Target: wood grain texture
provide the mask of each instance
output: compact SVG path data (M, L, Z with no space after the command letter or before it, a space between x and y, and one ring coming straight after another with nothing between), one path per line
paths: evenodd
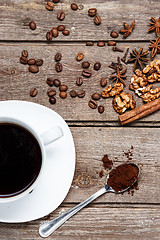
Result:
M102 206L98 206L88 207L82 210L74 216L69 220L49 237L46 239L51 240L51 239L62 240L89 240L93 239L98 240L102 239L109 240L117 239L130 240L149 240L151 239L156 240L160 240L160 215L159 208L155 206L147 206L143 207L133 205L132 207L126 205L126 207L124 208L120 206L114 207L115 206L109 207L106 205ZM28 223L22 224L0 224L0 240L38 240L42 239L38 234L38 228L40 224L47 220L49 220L58 216L69 210L72 206L68 207L61 207L57 209L54 213L43 219Z
M23 40L44 41L46 40L45 35L48 30L61 24L61 22L57 20L57 14L62 8L66 14L66 17L63 23L71 32L70 36L66 37L61 34L54 40L59 41L72 41L105 40L111 39L110 32L113 30L119 31L123 26L123 22L126 21L129 25L135 18L136 22L136 26L132 35L127 38L127 40L146 40L155 39L155 34L147 34L149 26L148 21L150 20L150 16L159 17L159 12L160 8L158 0L151 1L145 0L141 1L137 0L130 1L126 0L121 1L101 0L97 2L97 0L90 0L86 1L84 0L78 1L78 5L83 5L83 9L73 12L70 7L71 1L61 0L61 3L55 5L54 11L47 11L45 8L46 1L42 0L27 0L15 1L17 0L7 1L0 0L0 40ZM102 23L99 27L95 25L92 18L88 16L88 8L97 8L98 12L102 19ZM35 31L31 31L27 25L32 20L37 23L37 28ZM122 36L119 36L118 40L122 40Z
M117 61L117 56L123 57L124 53L113 52L111 48L107 46L103 48L100 48L96 46L90 47L84 45L58 45L36 44L24 43L20 45L18 44L9 44L1 43L0 48L0 57L1 55L0 63L1 67L0 72L0 100L14 99L32 101L46 106L58 112L65 120L72 121L118 121L118 115L114 110L112 106L112 98L102 99L98 103L105 105L105 111L103 114L99 114L97 110L89 109L88 102L95 91L101 93L103 88L99 86L101 77L105 77L108 79L112 72L112 70L108 67L112 61ZM48 100L47 92L48 86L46 82L47 77L59 78L64 83L68 85L68 97L63 100L59 98L59 92L57 88L57 102L55 105L51 105ZM43 58L44 63L40 68L39 73L35 74L28 72L28 65L20 64L19 59L24 48L29 52L29 58ZM84 84L80 87L76 86L76 80L82 73L82 69L81 62L76 62L75 57L78 52L83 52L85 56L83 60L88 60L91 64L90 68L92 71L92 77L88 79L84 77ZM132 93L138 106L143 104L142 99L136 96L133 91L128 90L131 77L133 74L133 64L127 64L128 69L126 75L127 77L125 91ZM61 52L63 56L62 57L63 70L60 74L55 71L55 65L54 56L56 52ZM148 47L148 43L119 43L118 46L125 50L128 46L130 49L143 47L145 51ZM70 89L84 89L87 95L83 98L76 98L72 99L69 94ZM150 121L159 122L160 116L160 112L157 112L139 121ZM31 87L36 87L39 92L35 98L31 98L29 94ZM93 70L93 66L96 61L100 61L102 65L101 69L98 71ZM108 80L108 83L113 85L112 81ZM159 55L157 55L156 59L160 59ZM159 83L152 85L157 87Z

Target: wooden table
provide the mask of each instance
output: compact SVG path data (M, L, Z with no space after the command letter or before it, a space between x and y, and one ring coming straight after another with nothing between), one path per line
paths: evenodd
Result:
M38 233L38 226L45 221L56 217L67 211L85 199L98 190L104 185L107 171L103 177L98 176L103 167L101 159L106 153L116 166L128 160L124 152L128 152L133 145L132 161L141 166L141 176L139 182L139 190L132 195L125 193L121 195L107 194L101 197L73 217L47 239L62 239L66 240L85 239L107 239L140 240L160 239L160 195L159 191L160 179L159 137L160 133L160 111L127 126L121 127L118 121L118 114L112 109L112 99L101 99L100 101L105 107L105 112L100 115L97 110L93 110L88 107L88 102L92 93L102 90L99 83L101 77L109 78L112 71L107 67L112 61L116 61L118 56L122 57L124 53L113 52L111 47L106 46L101 48L97 46L97 41L102 40L106 41L111 40L110 31L122 29L124 20L130 24L135 18L136 26L132 34L124 41L121 35L116 39L118 47L124 50L143 47L147 51L150 39L155 39L155 33L148 34L148 22L151 16L158 18L160 14L159 0L150 1L146 0L141 1L135 0L131 1L105 0L86 0L76 1L83 6L81 10L72 11L70 7L71 1L63 0L55 6L54 12L45 10L46 1L40 0L10 0L4 1L0 0L0 100L24 100L38 103L46 106L58 112L67 122L72 132L76 148L76 169L73 182L65 200L57 209L48 216L35 221L19 224L0 224L0 240L36 240L41 239ZM57 96L57 102L54 106L49 103L46 92L48 88L46 81L47 77L59 78L63 83L68 85L69 89L83 89L87 92L85 97L72 99L69 95L64 101ZM83 52L86 58L91 64L91 70L95 61L101 61L102 67L98 72L94 71L91 78L85 79L81 87L76 86L75 82L77 77L81 75L81 62L76 62L75 57L78 52ZM48 44L45 37L46 33L53 27L57 27L61 22L57 20L57 12L62 9L66 12L66 19L62 22L71 33L68 37L61 34ZM19 59L24 48L29 52L29 58L41 58L45 61L37 74L30 73L27 66L20 64ZM87 15L88 8L96 7L102 19L102 24L97 26L93 23L93 19ZM56 73L54 66L54 54L60 51L63 55L62 59L63 69L62 73ZM127 71L127 77L125 91L130 92L128 88L134 65L130 64ZM30 30L27 25L32 19L38 25L35 31ZM30 97L29 92L32 87L37 87L38 95L34 98ZM132 92L138 106L142 105L142 100ZM86 41L94 41L94 47L86 46ZM160 59L157 54L156 59Z

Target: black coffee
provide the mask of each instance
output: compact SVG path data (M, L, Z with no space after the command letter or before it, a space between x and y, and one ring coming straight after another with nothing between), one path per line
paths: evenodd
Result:
M42 156L40 147L37 141L33 135L28 131L22 127L15 124L5 123L0 123L0 197L8 197L16 195L24 191L31 186L36 179L40 171L41 166L42 162Z

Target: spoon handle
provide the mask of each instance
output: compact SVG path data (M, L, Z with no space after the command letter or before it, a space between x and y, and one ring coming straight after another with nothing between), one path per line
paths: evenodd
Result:
M41 237L45 237L44 238L49 236L67 220L79 211L84 207L94 200L98 197L107 192L108 190L107 191L106 187L104 187L98 191L87 199L82 202L59 217L56 218L52 220L41 225L39 229L39 233Z

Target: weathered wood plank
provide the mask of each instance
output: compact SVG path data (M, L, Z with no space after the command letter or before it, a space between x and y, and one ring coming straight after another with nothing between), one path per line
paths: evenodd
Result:
M126 21L130 24L135 18L136 22L136 26L132 35L127 38L127 40L149 40L155 38L155 34L146 34L149 27L148 22L151 16L158 18L160 9L159 2L158 0L151 1L143 0L143 2L136 0L131 1L123 0L125 1L112 0L108 1L104 0L96 1L98 0L87 0L89 1L82 0L79 4L83 5L84 9L73 12L70 7L71 1L61 0L61 3L57 4L52 12L46 10L45 7L46 2L42 0L41 1L23 0L18 1L14 0L10 1L0 1L0 39L3 40L38 40L36 41L46 40L45 35L48 30L61 24L57 19L57 13L62 9L66 12L66 17L63 23L71 32L70 36L66 37L60 34L56 41L72 41L77 40L81 41L96 40L107 40L111 38L110 35L111 30L120 30L123 26L123 22ZM102 19L102 24L99 26L95 26L92 18L88 16L88 9L94 7L98 9L98 13ZM33 19L37 24L37 29L32 32L26 24ZM122 41L122 35L117 39Z
M84 209L77 214L68 221L51 235L48 240L54 239L59 240L76 240L74 239L83 240L88 240L93 239L97 240L102 239L109 240L118 239L129 240L127 239L139 240L143 239L148 240L152 239L156 240L160 239L159 237L160 233L160 213L158 207L154 206L148 207L147 205L145 208L141 207L128 207L124 208L120 207L113 207L111 208L106 206L88 207ZM0 224L0 240L38 240L42 239L38 234L38 229L39 225L45 221L56 217L69 210L71 207L60 207L53 213L48 216L48 218L44 218L33 222L21 224Z
M159 142L158 137L160 133L160 129L148 128L120 128L82 127L72 127L71 130L75 141L77 162L76 163L76 170L72 186L65 202L78 202L82 201L101 188L105 183L107 172L104 172L104 177L100 178L98 173L103 169L102 159L103 155L108 154L109 158L114 161L114 167L128 160L128 159L124 152L132 151L131 161L138 164L142 167L140 180L139 183L139 190L135 192L134 197L127 193L122 194L124 195L107 194L99 198L96 202L110 202L151 203L160 203L159 183L160 179L160 169L159 146ZM131 150L131 146L133 146L133 150Z
M101 77L105 77L108 79L112 71L108 66L113 61L117 61L117 56L123 57L124 53L117 53L112 51L110 47L99 48L98 46L89 47L82 45L52 45L48 46L47 44L30 44L24 43L20 45L18 44L4 44L0 43L0 57L1 55L0 64L0 100L14 99L32 101L39 103L57 111L65 120L78 121L76 120L89 121L118 121L118 114L113 110L112 103L112 99L100 99L99 104L105 105L105 111L103 114L99 114L97 110L89 109L88 102L91 96L95 92L101 92L100 81ZM63 83L67 84L69 89L68 94L71 89L79 90L77 89L84 89L87 95L83 98L78 98L72 99L69 94L64 101L57 96L57 102L55 105L51 105L48 100L47 92L48 86L45 81L46 81L47 77L59 78ZM19 58L23 49L29 50L29 58L43 58L44 62L43 66L40 67L39 73L35 74L29 73L27 65L20 64ZM81 62L77 62L75 59L76 54L82 51L85 55L84 60L87 60L91 63L92 77L88 79L84 79L84 84L80 87L76 86L76 80L78 76L81 76L82 69ZM133 74L132 67L133 69L133 63L126 66L128 69L126 74L127 76L125 91L131 93L135 98L138 106L142 105L142 99L136 96L133 92L128 90L130 79ZM63 70L60 74L55 71L55 65L54 56L56 52L61 52L63 56L62 58ZM119 43L119 47L125 50L128 46L130 49L142 47L147 50L148 46L148 43ZM139 121L152 121L159 122L160 116L160 112L157 112ZM29 95L30 89L35 86L39 92L35 98L31 98ZM98 71L93 70L93 66L96 61L100 61L102 65L101 69ZM108 84L112 83L109 79ZM160 58L158 55L156 59ZM57 95L59 95L58 91Z

